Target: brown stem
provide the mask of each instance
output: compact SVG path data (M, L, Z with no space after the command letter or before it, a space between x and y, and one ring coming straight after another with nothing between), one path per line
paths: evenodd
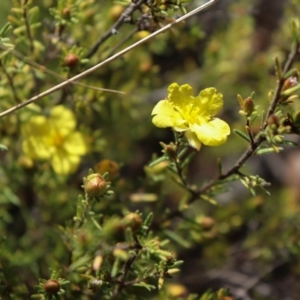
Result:
M255 142L254 141L253 133L252 132L250 123L248 118L247 117L246 126L246 130L248 135L250 139L251 146L253 147Z
M133 30L122 40L114 47L113 47L107 56L108 57L112 56L122 45L132 38L132 36L139 30L136 28Z
M276 107L280 101L283 85L285 80L284 75L291 69L294 62L299 52L300 43L296 43L293 48L289 55L287 60L284 65L283 70L283 76L278 81L276 89L271 103L269 107L262 126L260 130L255 137L252 143L236 162L234 166L226 172L217 176L217 177L206 184L203 187L196 191L189 190L191 194L190 198L187 200L189 205L202 197L200 196L207 192L215 185L220 181L225 179L229 177L234 174L238 174L240 169L244 164L254 153L259 146L266 139L260 135L266 128L268 124L268 120L271 115L275 112ZM176 210L170 213L167 217L169 219L180 216L182 213Z
M91 48L87 55L86 54L86 58L91 58L97 51L101 44L102 44L111 36L117 33L118 28L123 24L125 20L131 16L133 12L140 8L145 2L146 4L146 0L140 0L135 3L133 1L121 15L114 25L97 40Z
M112 298L116 297L126 286L131 285L126 283L126 279L130 270L131 267L138 255L140 250L142 249L142 247L137 238L135 236L135 243L133 247L135 250L135 254L130 257L125 263L123 267L123 271L121 276L119 277L117 281L117 285L113 293Z

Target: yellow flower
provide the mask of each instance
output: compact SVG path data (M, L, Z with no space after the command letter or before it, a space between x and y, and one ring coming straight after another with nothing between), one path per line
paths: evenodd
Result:
M187 84L180 86L175 82L168 87L168 98L164 100L159 101L152 111L154 125L161 128L171 127L176 131L184 133L190 145L198 150L200 150L202 144L209 146L218 146L226 142L227 137L230 133L230 128L228 124L222 120L214 117L221 109L223 105L223 95L217 92L215 88L207 88L201 91L198 96L194 97L193 88Z
M38 160L50 160L53 168L55 172L62 175L66 175L76 170L80 161L80 156L87 153L87 147L83 135L79 132L75 131L76 123L76 119L72 111L59 104L51 110L49 118L42 116L32 116L27 123L23 125L22 130L24 136L24 140L22 146L23 152L30 158Z

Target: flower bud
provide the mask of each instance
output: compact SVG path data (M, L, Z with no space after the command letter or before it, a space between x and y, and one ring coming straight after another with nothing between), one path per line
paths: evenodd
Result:
M278 128L280 125L280 121L279 117L273 114L271 115L270 115L269 119L268 117L267 123L269 126L274 125L276 126L274 127Z
M88 175L85 181L84 188L87 195L93 197L97 197L101 196L106 193L107 189L107 183L103 177L99 174L98 173L95 173Z
M122 221L122 224L124 224L124 226L129 227L131 228L133 232L138 231L141 227L142 223L142 219L141 219L140 215L139 215L135 213L130 213L126 215Z
M140 31L139 31L136 33L135 34L136 39L140 40L147 37L149 34L150 36L150 32L146 30L142 30Z
M52 279L48 280L44 285L44 288L45 292L49 295L54 295L59 292L60 288L60 284L57 280Z
M255 108L255 105L253 99L250 97L249 97L245 99L243 105L243 111L247 114L245 115L250 116L253 112Z
M215 220L213 218L206 216L202 216L204 217L201 217L199 221L198 221L200 225L203 230L208 230L212 229L215 224Z
M77 55L73 53L70 53L66 55L64 59L64 65L70 68L73 68L78 64L79 60L78 56Z
M162 152L166 154L169 158L176 159L177 157L177 147L174 143L166 144L162 142L160 142L160 144L163 148Z
M282 90L284 91L297 85L298 83L298 78L296 76L292 76L288 78L284 81L284 82Z
M70 7L64 7L62 11L62 16L67 19L70 18L71 14L71 10Z
M98 173L103 174L107 172L109 173L108 180L113 180L119 177L120 173L120 168L117 162L107 159L105 159L101 161L95 166L95 169Z
M110 17L113 21L117 21L123 12L125 8L123 7L125 6L119 5L113 5L110 10L109 13Z

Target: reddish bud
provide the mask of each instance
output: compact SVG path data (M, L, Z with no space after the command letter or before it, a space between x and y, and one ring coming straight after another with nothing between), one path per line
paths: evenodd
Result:
M135 213L130 213L126 215L122 221L122 224L123 222L124 226L129 227L133 230L131 231L138 231L140 228L142 224L142 220L140 216L141 215L139 215Z
M52 295L53 295L59 292L60 288L60 284L57 280L51 279L47 281L44 285L44 289L47 294Z
M68 53L64 59L64 65L70 68L73 68L78 64L79 60L78 56L77 55L73 53L69 53L69 55Z
M68 17L69 19L71 15L71 11L69 7L64 7L66 8L63 8L62 12L62 16L67 19Z
M113 180L119 177L120 173L120 168L117 162L107 159L105 159L101 161L95 166L95 169L98 173L103 174L107 172L109 173L108 180Z
M251 115L255 108L255 104L252 98L250 97L249 97L245 99L243 105L243 111L248 115L246 116L250 116Z
M208 230L212 229L215 224L215 220L213 218L206 216L202 217L199 221L199 223L202 229L204 230Z
M284 91L297 85L298 83L298 78L296 76L292 76L288 78L284 81L284 82L282 90Z
M271 125L275 125L277 129L280 125L280 121L279 117L273 114L268 118L267 123L267 124L271 126Z
M107 189L107 183L103 177L99 174L98 173L94 173L87 176L85 183L84 188L87 195L93 197L98 197L106 193Z

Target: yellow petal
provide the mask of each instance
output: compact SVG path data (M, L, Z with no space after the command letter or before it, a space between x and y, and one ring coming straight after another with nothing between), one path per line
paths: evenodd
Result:
M162 100L157 103L152 112L152 115L157 115L153 117L152 121L154 125L161 128L172 127L177 127L181 128L183 127L187 128L184 124L187 122L184 120L179 112L175 111L171 103L167 100Z
M62 105L58 105L51 110L49 121L50 126L53 127L54 131L58 131L61 136L65 136L69 134L69 133L73 131L76 125L76 120L75 116L71 110Z
M75 171L76 170L78 166L80 161L80 157L76 155L71 155L64 151L65 150L60 149L60 150L56 152L53 156L51 160L51 164L54 170L57 174L63 175L67 175Z
M87 146L82 134L79 132L74 132L67 136L64 142L63 146L66 151L70 154L77 155L85 155L87 152L88 151Z
M43 160L48 159L50 158L53 152L53 147L49 147L45 142L44 139L32 136L29 137L23 141L22 145L22 149L24 153L25 154L29 157L33 159L39 159Z
M201 115L214 116L220 111L223 106L223 96L221 93L217 93L216 89L211 87L212 88L207 88L201 91L197 97L195 99L195 105L200 107Z
M190 130L186 130L188 131L185 131L185 136L188 141L189 145L194 148L198 150L199 151L201 147L201 143L196 134Z
M34 116L30 118L30 120L22 125L22 132L25 138L32 135L33 136L37 137L38 136L43 136L49 134L49 125L46 118L43 116Z
M193 89L190 85L186 84L180 86L176 83L172 83L168 88L168 100L175 106L181 110L185 110L190 104L194 99L193 95L194 95Z
M227 137L230 133L230 128L228 124L222 120L217 118L215 118L210 121L206 123L204 123L200 125L194 124L190 125L190 129L196 134L198 138L204 145L211 146L217 146L221 145L226 142L227 138Z

